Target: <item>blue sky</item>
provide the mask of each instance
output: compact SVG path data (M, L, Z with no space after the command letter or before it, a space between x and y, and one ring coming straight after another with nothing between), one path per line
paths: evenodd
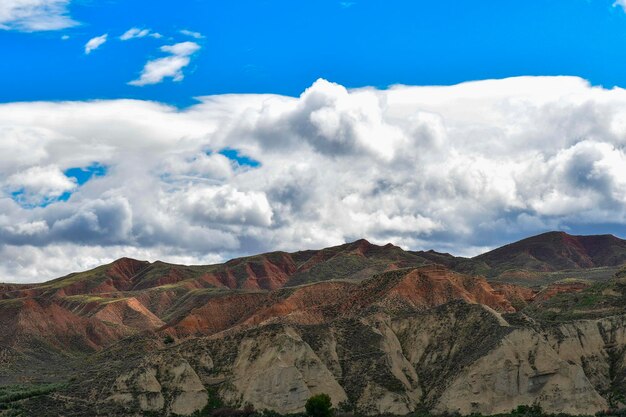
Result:
M398 83L414 85L453 84L463 81L525 75L576 75L602 86L626 85L626 16L623 10L604 0L496 1L353 1L209 1L189 0L184 2L133 0L84 1L69 3L69 15L78 25L62 30L34 32L0 31L0 50L4 51L0 71L0 101L73 100L112 98L132 98L154 100L184 106L192 103L195 96L229 93L273 93L297 96L318 78L324 78L348 87L372 86L383 87ZM160 46L186 40L196 41L201 47L184 70L184 82L170 81L139 87L127 84L139 74L147 60L163 56ZM131 27L148 28L165 36L161 40L149 37L122 42L116 39ZM92 54L84 55L84 45L89 39L107 33L108 41ZM183 29L201 33L204 37L195 40L180 34Z
M190 264L205 264L266 251L320 248L364 238L379 244L391 242L409 250L432 249L470 257L511 241L555 229L577 234L611 233L626 236L626 0L464 1L292 1L1 0L0 5L0 255L0 281L37 282L126 257Z

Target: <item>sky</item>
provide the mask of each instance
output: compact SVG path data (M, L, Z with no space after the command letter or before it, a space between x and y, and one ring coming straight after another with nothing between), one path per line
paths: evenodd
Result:
M554 229L581 234L610 233L626 237L626 1L581 0L509 2L497 1L226 1L64 0L1 0L0 5L0 231L0 282L37 282L96 266L123 256L191 264L209 263L266 251L318 248L363 238L379 244L390 242L411 250L432 249L469 257L520 238Z

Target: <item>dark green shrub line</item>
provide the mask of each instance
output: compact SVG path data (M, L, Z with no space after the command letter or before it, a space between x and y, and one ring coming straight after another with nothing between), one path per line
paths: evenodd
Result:
M284 415L271 410L256 411L249 403L242 409L224 407L214 392L210 394L213 398L202 411L196 412L193 417L313 417L366 417L357 411L355 412L353 407L346 403L341 404L338 410L333 409L331 399L326 393L313 396L307 401L305 406L306 412ZM589 416L575 416L563 413L545 413L539 404L519 406L508 413L496 414L488 417L591 417ZM461 417L458 413L433 414L424 408L409 414L404 417ZM597 413L595 417L626 417L626 409L620 410L608 410ZM469 417L484 417L479 413L472 413ZM384 414L377 417L398 417L390 414Z
M18 401L38 396L45 395L49 394L63 387L63 384L48 384L46 385L40 386L32 388L28 387L13 387L9 389L5 389L0 395L0 405Z

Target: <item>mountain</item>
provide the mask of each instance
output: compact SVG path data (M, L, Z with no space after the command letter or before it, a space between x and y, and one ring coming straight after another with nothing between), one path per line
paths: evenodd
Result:
M207 411L219 401L233 407L249 403L256 408L286 413L301 412L308 396L328 392L336 406L364 414L406 414L422 407L437 413L504 413L521 404L540 402L545 411L588 414L624 403L617 394L626 388L626 284L626 270L619 269L626 253L624 241L612 236L573 236L556 232L529 238L470 259L434 252L409 252L391 244L379 246L363 240L320 250L270 253L236 259L218 265L188 266L123 258L107 265L40 284L0 284L0 415L76 416L185 415ZM486 270L489 280L475 273Z
M569 277L578 277L595 280L605 280L610 278L620 266L626 263L626 240L610 235L575 236L559 231L554 231L527 238L495 249L472 258L457 257L450 254L433 251L415 251L411 253L430 262L443 265L458 272L485 276L491 280L527 285L544 285Z
M521 271L542 272L552 272L564 270L576 270L605 267L618 267L626 262L626 241L611 235L581 236L575 236L562 232L549 232L509 244L473 258L473 261L483 263L488 267L487 274L491 276L497 276L509 272Z

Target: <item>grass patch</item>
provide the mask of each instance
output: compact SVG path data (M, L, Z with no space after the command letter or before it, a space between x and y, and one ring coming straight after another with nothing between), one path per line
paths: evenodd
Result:
M51 384L25 385L18 385L0 386L0 407L7 406L11 403L38 396L47 395L64 387L66 384L55 383Z
M63 297L65 300L82 304L95 303L104 304L102 305L128 300L130 297L117 298L107 297L103 297L92 295L72 295Z
M560 293L545 301L533 303L523 310L527 314L542 321L553 322L559 322L575 320L585 318L597 318L612 315L622 311L626 301L626 294L623 288L614 282L596 282L587 288L579 292L569 293Z

